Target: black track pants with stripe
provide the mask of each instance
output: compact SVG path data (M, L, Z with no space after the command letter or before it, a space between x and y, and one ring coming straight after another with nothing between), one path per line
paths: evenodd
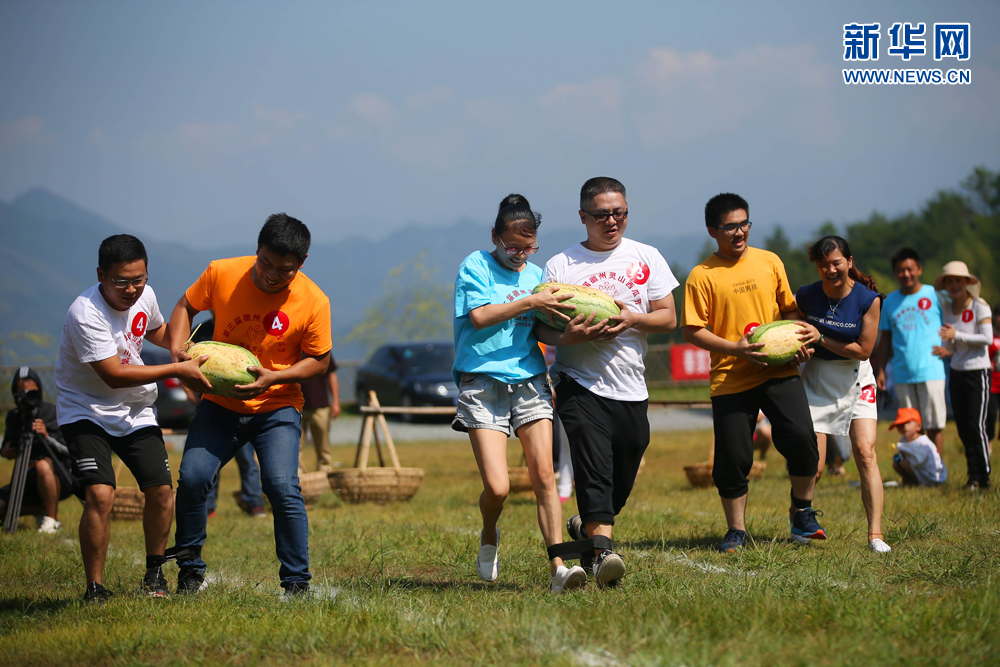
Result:
M991 470L990 465L988 439L986 429L986 416L989 397L990 380L989 369L962 371L952 369L950 374L949 387L953 413L959 436L964 447L967 461L969 482L989 483Z

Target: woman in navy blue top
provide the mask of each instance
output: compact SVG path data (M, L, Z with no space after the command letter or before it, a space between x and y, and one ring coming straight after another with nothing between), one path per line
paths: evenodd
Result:
M796 299L801 318L818 338L814 353L803 369L802 376L818 441L820 457L818 476L822 474L825 459L827 435L849 435L855 460L861 479L861 494L868 521L868 543L873 552L884 553L891 549L882 539L881 518L883 503L883 488L874 448L877 430L876 381L869 359L876 342L881 302L874 281L856 268L847 241L838 236L825 236L809 248L809 260L816 263L821 280L799 289Z

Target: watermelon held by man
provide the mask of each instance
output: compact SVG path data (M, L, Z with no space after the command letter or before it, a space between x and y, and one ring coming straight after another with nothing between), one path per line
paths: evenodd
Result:
M574 306L574 310L564 310L565 314L572 320L581 314L587 316L594 312L593 324L597 324L610 318L619 316L621 311L612 297L599 290L578 285L551 282L540 284L534 288L533 294L552 287L558 288L556 295L571 293L575 295L561 303ZM533 312L537 319L548 326L558 330L565 330L567 321L559 319L555 321L548 314L535 309Z
M750 344L762 343L765 345L755 351L768 355L761 360L771 367L786 364L793 360L803 344L799 339L798 331L802 329L802 325L794 320L779 320L758 326L748 338Z
M253 353L240 346L216 341L205 341L190 346L186 351L193 359L207 354L209 358L199 367L202 373L212 386L211 394L235 398L235 386L252 384L258 377L246 369L250 367L261 367L261 363Z

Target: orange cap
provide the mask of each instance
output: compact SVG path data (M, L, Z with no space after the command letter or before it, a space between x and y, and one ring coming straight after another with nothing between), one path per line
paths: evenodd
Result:
M921 417L919 411L914 408L899 408L897 414L895 421L891 423L888 430L891 430L897 426L910 421L915 421L918 425L918 427L921 426Z

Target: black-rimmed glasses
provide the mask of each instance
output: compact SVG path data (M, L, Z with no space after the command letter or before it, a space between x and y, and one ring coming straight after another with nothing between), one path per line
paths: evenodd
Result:
M748 220L741 223L734 223L723 225L714 225L715 228L731 235L736 233L737 230L741 230L747 232L751 229L752 225L751 221Z
M616 222L622 222L628 217L628 209L619 209L608 213L600 212L594 212L584 209L584 212L590 215L599 223L604 223L613 217Z

